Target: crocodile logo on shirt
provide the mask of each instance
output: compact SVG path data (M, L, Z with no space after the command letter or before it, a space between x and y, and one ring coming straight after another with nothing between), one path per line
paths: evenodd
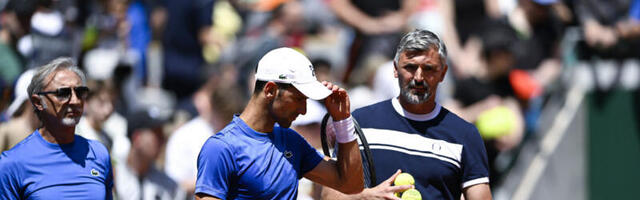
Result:
M98 176L101 174L95 169L91 169L91 175L94 176Z
M285 150L284 155L287 159L292 157L293 155L294 154L290 151L286 151Z

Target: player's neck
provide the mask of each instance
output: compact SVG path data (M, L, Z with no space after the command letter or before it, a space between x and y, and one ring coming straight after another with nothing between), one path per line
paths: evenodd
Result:
M255 131L265 133L269 133L273 131L273 127L275 122L270 115L266 107L261 106L257 103L251 100L248 104L244 111L239 116L249 127Z

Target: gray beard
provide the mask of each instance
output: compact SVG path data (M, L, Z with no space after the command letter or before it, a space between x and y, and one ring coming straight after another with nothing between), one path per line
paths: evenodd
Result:
M61 121L63 125L68 126L74 126L78 124L80 119L80 117L72 117L74 118L68 117L66 117L61 120Z
M430 92L428 84L426 82L424 83L426 88L427 88L425 93L421 95L411 93L411 87L415 87L416 83L414 79L411 82L404 87L400 90L401 95L408 103L413 104L420 104L426 102L430 98L431 92Z
M411 93L411 92L408 88L401 90L401 94L408 103L415 104L420 104L425 102L429 99L430 95L431 94L427 91L425 94L421 95Z

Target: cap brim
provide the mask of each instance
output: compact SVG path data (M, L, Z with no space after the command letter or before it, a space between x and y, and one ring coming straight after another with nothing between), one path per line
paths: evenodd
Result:
M311 99L316 100L320 100L325 98L331 94L331 90L327 89L325 86L320 83L316 81L311 81L313 82L303 83L292 83L293 86L306 96Z

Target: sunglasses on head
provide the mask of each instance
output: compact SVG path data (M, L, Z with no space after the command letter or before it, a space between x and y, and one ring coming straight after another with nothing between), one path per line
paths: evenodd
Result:
M70 88L72 87L67 87L59 88L54 91L46 91L36 93L39 95L53 94L60 100L65 101L70 99L72 91L72 89L75 91L76 97L83 100L87 98L89 94L89 88L85 86L78 86L80 87L76 87Z

